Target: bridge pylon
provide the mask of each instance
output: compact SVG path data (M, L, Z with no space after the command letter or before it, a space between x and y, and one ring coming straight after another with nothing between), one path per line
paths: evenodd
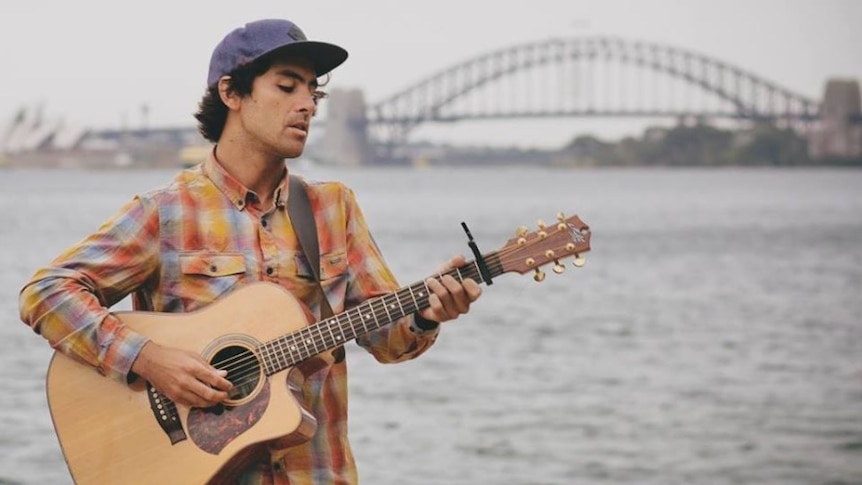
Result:
M830 79L826 85L817 128L812 132L809 138L809 154L812 159L841 158L852 158L862 156L862 99L860 99L860 87L858 81L846 79Z
M326 164L354 166L366 164L371 160L372 156L368 134L368 122L366 114L366 104L363 92L358 89L333 89L325 101L327 109L326 114L326 127L321 143L321 147L317 155Z

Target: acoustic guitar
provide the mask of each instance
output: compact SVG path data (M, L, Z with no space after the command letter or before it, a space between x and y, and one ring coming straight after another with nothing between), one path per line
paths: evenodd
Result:
M429 293L424 281L369 300L337 315L312 323L298 301L282 287L266 282L251 283L198 311L182 314L142 312L117 312L122 323L158 343L197 352L215 368L227 371L227 379L235 385L227 401L214 408L191 408L176 404L142 379L128 386L107 378L62 353L55 352L48 370L46 387L53 424L73 480L80 485L127 484L224 484L233 482L254 455L303 443L315 433L316 419L303 407L300 389L305 378L326 363L333 350L362 335L427 307ZM584 265L583 253L590 250L590 229L576 216L565 218L561 213L557 222L529 233L524 227L500 249L482 256L471 241L476 259L446 273L453 277L491 284L491 279L507 272L535 272L537 282L545 277L540 267L553 262L555 273L563 272L562 258L575 255L574 266Z

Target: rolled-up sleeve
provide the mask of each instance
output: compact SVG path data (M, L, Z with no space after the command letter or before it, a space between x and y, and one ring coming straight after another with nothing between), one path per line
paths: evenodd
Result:
M127 328L110 312L109 308L145 284L158 271L159 237L158 209L150 202L136 196L95 232L64 252L47 266L38 270L20 292L19 308L22 321L50 342L53 348L89 365L103 374L125 383L131 367L147 338Z
M345 206L346 210L348 260L351 273L345 303L348 308L359 304L369 299L390 293L398 289L399 285L386 263L376 243L370 233L363 214L355 199L354 193L346 188ZM367 350L381 363L394 363L412 359L422 354L435 342L439 332L439 326L429 330L421 330L414 322L414 318L412 314L391 324L365 334L357 338L358 344Z

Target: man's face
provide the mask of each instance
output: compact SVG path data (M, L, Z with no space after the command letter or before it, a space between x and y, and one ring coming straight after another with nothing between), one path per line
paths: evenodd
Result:
M261 148L281 158L294 158L300 156L308 139L311 118L316 110L315 94L318 87L317 79L310 63L300 59L285 59L274 62L268 71L254 80L251 94L242 99L240 113L242 125L250 140L260 144Z

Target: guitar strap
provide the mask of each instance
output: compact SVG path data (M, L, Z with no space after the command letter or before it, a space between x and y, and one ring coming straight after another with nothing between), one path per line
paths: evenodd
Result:
M320 280L320 258L316 224L305 184L299 176L289 175L288 215L296 233L301 248L307 259L321 296L320 305L320 318L324 319L334 314ZM289 447L280 448L272 445L269 450L270 454L270 465L274 473L284 475L287 469L284 459ZM345 352L343 348L339 348L332 353L337 363L344 360Z
M307 191L306 185L301 178L295 175L289 175L289 181L288 214L297 236L301 248L307 259L321 295L320 312L320 319L332 316L333 312L321 283L319 271L320 265L319 245L316 225Z

